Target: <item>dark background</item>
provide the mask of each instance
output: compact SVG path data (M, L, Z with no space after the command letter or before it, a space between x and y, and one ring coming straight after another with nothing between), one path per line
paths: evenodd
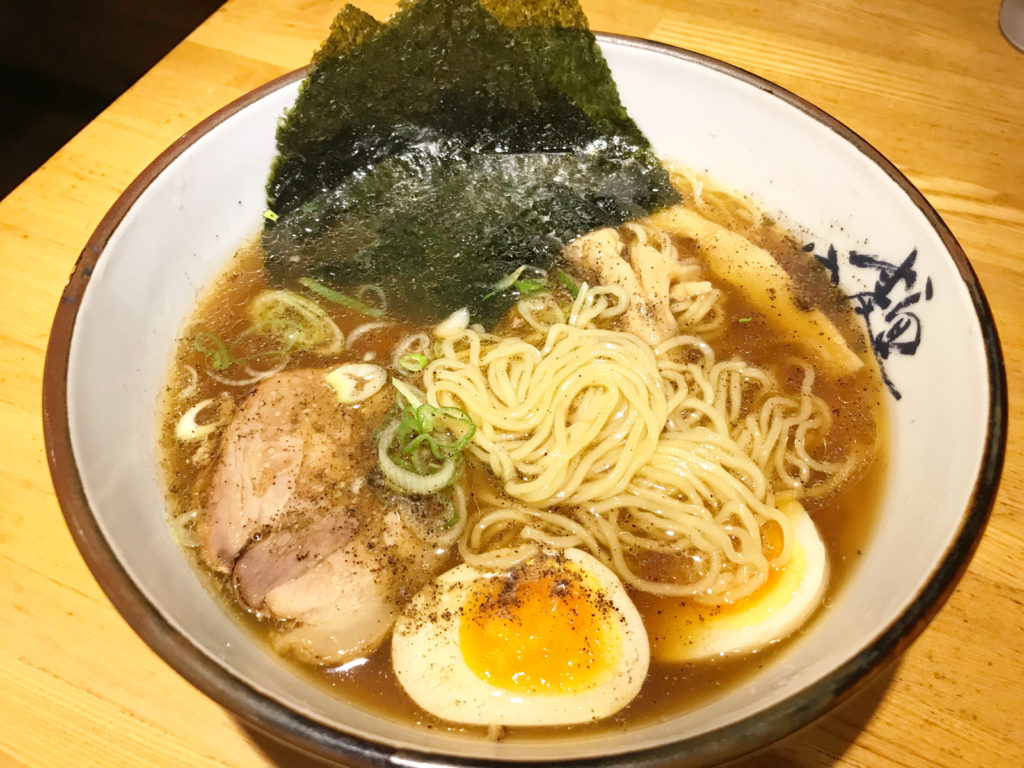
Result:
M0 0L0 198L4 197L221 5L223 0Z

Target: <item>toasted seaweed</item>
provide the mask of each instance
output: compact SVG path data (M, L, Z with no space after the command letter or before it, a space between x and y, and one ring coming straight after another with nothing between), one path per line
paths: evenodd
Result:
M373 17L352 5L345 5L333 20L329 36L314 55L311 64L315 67L329 59L338 57L366 42L378 33L382 25Z
M308 276L340 288L372 282L384 290L393 311L411 320L432 322L465 305L482 324L490 325L510 306L510 293L493 294L493 284L523 263L548 267L566 243L595 227L618 224L679 200L666 171L621 104L612 76L575 0L421 0L407 3L383 26L349 5L338 16L277 136L279 155L268 183L268 203L279 219L265 224L263 239L268 272L274 280Z

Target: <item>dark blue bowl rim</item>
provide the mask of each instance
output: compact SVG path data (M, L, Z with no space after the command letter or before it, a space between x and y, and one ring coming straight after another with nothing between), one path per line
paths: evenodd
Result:
M132 582L100 530L85 497L70 445L66 388L71 337L83 293L111 235L143 191L184 150L217 125L268 94L305 76L305 67L274 80L230 103L190 130L156 158L125 190L98 226L82 252L60 300L47 347L43 384L43 420L47 456L57 497L75 543L104 592L140 637L183 677L247 725L305 754L361 768L392 766L443 768L535 768L541 761L513 761L451 757L424 751L404 750L344 733L293 711L246 685L179 633ZM754 74L699 53L656 42L615 34L597 33L598 41L681 59L742 81L791 105L846 140L891 178L929 221L955 263L969 293L984 340L990 400L985 447L978 476L961 525L931 577L904 612L849 661L816 682L759 713L716 730L663 745L601 757L543 762L563 766L678 768L711 765L744 756L802 728L832 709L888 666L917 637L953 591L979 541L994 502L1004 458L1007 429L1006 375L994 320L975 273L955 237L919 190L888 160L855 132L797 95Z

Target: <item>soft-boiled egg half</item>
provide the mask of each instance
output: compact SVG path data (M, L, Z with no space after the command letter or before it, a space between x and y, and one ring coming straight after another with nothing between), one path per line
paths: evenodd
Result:
M413 700L424 709L445 720L465 724L516 726L574 724L610 716L630 702L640 690L649 666L649 642L639 614L616 575L592 556L576 548L562 552L541 554L506 571L492 572L462 564L444 573L421 591L410 603L395 625L392 642L392 661L397 678Z
M813 521L798 502L785 502L779 509L793 518L794 543L789 561L784 565L773 569L765 584L752 594L735 602L710 605L670 598L645 599L641 603L655 659L661 662L675 663L696 661L752 652L785 638L805 623L822 601L828 578L828 562L824 544Z

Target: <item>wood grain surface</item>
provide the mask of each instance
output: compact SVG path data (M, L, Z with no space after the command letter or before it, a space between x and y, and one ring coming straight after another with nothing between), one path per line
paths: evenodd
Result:
M593 28L676 44L738 65L794 91L849 125L895 163L925 193L963 245L993 308L1004 348L1010 396L1010 433L1006 467L991 521L966 576L936 619L893 667L838 710L743 765L900 767L947 766L1024 767L1024 405L1024 56L1001 38L997 25L998 0L609 0L583 0ZM0 204L0 584L0 766L298 766L312 764L248 730L173 672L139 639L108 603L74 547L52 490L43 445L39 402L44 351L57 299L86 239L122 190L159 152L202 118L254 87L307 62L340 4L334 0L231 0ZM393 11L393 3L365 0L359 4L380 19Z

